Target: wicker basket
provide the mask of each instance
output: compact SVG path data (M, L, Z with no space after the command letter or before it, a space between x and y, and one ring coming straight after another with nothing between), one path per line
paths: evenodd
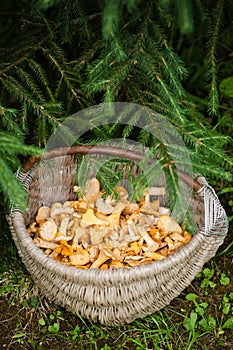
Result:
M8 219L11 232L19 253L27 269L43 294L60 305L73 312L78 312L82 317L108 325L113 325L131 322L137 318L141 318L163 308L167 305L187 287L209 259L213 257L227 234L228 224L226 215L213 189L200 176L197 182L183 174L184 181L195 190L192 206L198 229L189 243L181 248L173 255L164 260L128 269L110 269L106 270L92 269L85 270L61 264L45 255L35 244L27 232L26 226L35 219L35 214L40 205L50 205L57 201L63 202L74 197L72 192L77 165L74 154L92 154L91 146L77 146L69 149L55 150L49 153L48 157L52 157L52 167L50 162L43 161L43 167L34 164L38 159L31 158L24 168L28 171L17 173L18 178L29 193L29 208L25 214L16 208L12 209ZM140 160L142 155L132 151L110 147L95 147L93 153L121 156L136 161ZM41 198L39 182L43 178L43 201Z

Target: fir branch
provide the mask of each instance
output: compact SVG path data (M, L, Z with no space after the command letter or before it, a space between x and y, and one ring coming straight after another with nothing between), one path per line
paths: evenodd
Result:
M106 0L104 6L103 11L102 36L104 40L112 40L116 37L118 32L119 32L120 23L122 18L122 4L120 1L110 0Z
M29 73L24 69L20 66L15 69L16 74L20 79L28 88L30 92L39 103L43 104L45 101L44 97L41 90L39 88L37 84L30 73Z
M142 2L142 0L123 0L124 5L126 6L129 13L133 13L133 12L138 10L138 5L139 7L140 2Z
M175 1L175 4L177 8L178 19L179 21L179 26L181 34L185 34L187 35L193 32L194 26L194 22L192 10L192 1L188 0L178 0L180 1Z
M71 44L73 39L73 20L72 22L74 8L73 4L73 0L72 2L68 0L69 1L64 2L64 6L60 12L60 17L61 19L60 26L61 40L62 44L67 43Z
M188 70L187 69L184 65L184 63L181 59L176 53L171 46L168 41L167 35L164 33L164 29L160 27L158 23L154 21L151 20L150 23L153 37L161 46L161 50L165 51L165 53L168 59L168 62L169 66L172 66L174 71L177 72L177 77L181 79L185 78L188 74Z
M26 209L26 204L27 194L20 185L12 173L12 171L4 160L4 159L0 158L0 190L4 195L8 205L12 204L17 205L21 207L21 209Z
M7 76L4 74L4 80L1 76L0 78L0 82L1 80L3 84L6 89L22 103L26 103L31 110L39 117L40 116L46 119L52 125L59 125L59 121L51 114L44 107L44 106L37 102L35 98L30 94L20 82L13 77L11 76Z
M18 111L15 109L11 108L7 108L3 106L0 103L0 118L1 116L0 126L6 130L13 133L18 136L21 140L22 136L22 131L16 121L18 116Z
M28 134L29 130L28 126L29 114L28 107L26 102L22 103L20 119L20 125L22 129L23 132Z
M34 147L25 145L19 137L12 134L13 133L1 132L0 130L0 190L4 195L8 205L14 202L14 205L18 205L21 209L26 209L26 203L27 195L14 175L13 172L19 167L20 163L17 157L18 154L27 155L37 155L41 154L41 150Z
M45 56L49 61L53 69L55 69L59 72L60 76L57 87L55 97L58 98L60 93L63 95L64 91L67 93L67 87L69 92L78 103L82 104L85 100L81 91L77 89L77 85L81 83L77 74L74 75L72 71L68 67L66 58L63 51L56 43L52 42L49 48L41 48ZM63 84L65 84L65 90L62 90Z
M5 64L4 65L0 70L0 75L3 74L8 74L8 71L18 66L22 63L26 61L31 57L33 56L35 52L39 50L42 44L47 41L47 37L45 35L42 40L41 40L35 44L35 42L30 40L30 46L28 43L24 43L24 47L23 48L21 43L19 50L15 52L15 48L13 49L14 53L14 54L9 63ZM26 51L24 54L24 50ZM1 58L4 59L5 57Z
M79 36L83 36L87 40L89 41L91 37L91 34L88 23L88 19L82 5L80 0L69 0L61 3L59 7L58 15L57 16L59 20L59 34L60 40L62 44L71 44L74 40L74 35L73 35L78 25L79 31Z
M217 67L216 60L217 62L216 54L219 37L221 26L221 22L223 14L224 0L218 0L216 7L213 12L212 18L212 22L211 27L208 33L209 41L208 39L207 45L210 50L208 54L209 71L207 72L208 76L207 77L210 82L208 86L210 88L209 95L208 112L212 115L216 115L218 110L218 101L217 78Z
M83 34L84 40L89 42L93 36L90 28L88 22L88 18L84 8L84 6L80 0L73 0L71 1L72 5L73 9L72 9L75 16L76 16L77 22L78 23L74 22L74 25L78 24L81 31L81 34Z
M146 36L146 40L148 49L149 49L152 56L152 61L153 59L153 55L155 55L157 60L159 60L157 64L161 66L160 70L164 73L164 77L169 83L174 92L175 93L176 93L178 98L180 98L184 97L185 93L179 78L180 77L176 76L176 72L172 67L171 63L168 61L166 56L163 51L162 51L158 48L157 47L156 43L148 36Z
M35 126L36 132L34 136L34 141L39 147L43 146L45 147L47 142L50 135L48 126L45 119L38 116L36 120Z
M79 57L76 60L68 62L69 67L75 71L80 73L83 69L90 66L90 62L94 59L99 52L102 44L100 39L93 43L91 47L87 47L84 53L81 53Z
M43 86L45 87L49 97L52 102L53 100L54 102L55 98L50 86L50 81L49 83L47 75L46 73L42 66L36 61L33 59L29 59L28 62L29 66L35 74L38 79Z
M194 4L196 5L198 11L198 15L201 19L201 22L205 23L205 22L209 21L208 9L207 8L203 2L204 1L199 0L195 0Z
M54 6L58 4L64 0L39 0L38 5L39 5L41 9L46 10L49 8Z
M143 89L140 93L140 95L144 97L147 102L148 107L155 110L159 113L161 113L164 115L172 117L173 115L173 108L170 107L166 102L162 100L162 98L152 91L144 90Z

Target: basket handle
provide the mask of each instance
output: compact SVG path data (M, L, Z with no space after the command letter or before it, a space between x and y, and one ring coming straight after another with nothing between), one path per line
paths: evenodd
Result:
M120 157L134 161L142 161L143 153L138 152L122 148L115 147L109 146L87 145L81 145L77 146L58 148L48 151L45 155L35 156L30 156L25 163L22 170L26 173L37 163L43 159L44 160L65 155L86 154L101 154L113 156ZM179 170L178 169L178 173L181 179L188 185L196 192L204 186L184 172Z

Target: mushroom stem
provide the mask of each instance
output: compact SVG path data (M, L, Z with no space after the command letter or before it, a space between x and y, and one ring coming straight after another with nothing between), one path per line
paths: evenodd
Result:
M67 217L63 217L60 224L59 231L61 233L65 235L66 235L67 227L70 219Z
M136 241L141 237L139 237L137 228L135 224L132 220L129 219L127 220L128 230L131 242L132 241Z
M109 259L110 259L109 256L107 256L103 250L101 250L98 256L97 260L94 261L90 267L91 268L98 268L105 262Z
M152 251L152 250L154 251L158 249L159 249L159 243L155 242L150 236L147 232L145 228L143 227L145 226L138 225L138 231L141 236L145 241L146 242L148 247L147 250Z

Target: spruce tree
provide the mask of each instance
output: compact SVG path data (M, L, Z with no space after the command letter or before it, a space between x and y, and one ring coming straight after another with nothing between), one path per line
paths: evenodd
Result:
M93 1L73 0L8 1L4 0L1 2L0 61L0 129L0 189L8 202L25 203L25 194L15 179L14 173L25 158L19 157L38 153L45 145L52 132L68 117L84 108L104 102L130 102L151 108L166 117L178 131L189 151L194 171L203 175L210 181L232 181L232 169L233 159L228 147L232 141L230 134L226 134L221 121L226 117L225 126L229 123L229 115L224 111L232 102L224 99L224 93L219 95L219 83L232 75L231 37L233 8L230 0L206 1L192 0L153 0L144 2L140 0L118 0ZM110 127L97 128L89 138L81 141L89 143L97 143L105 137L115 137L134 138L135 130L127 126L123 127L116 124ZM156 150L159 146L158 140L152 139L146 132L141 130L137 135L137 141ZM167 172L172 194L176 187L175 171L171 166ZM165 160L169 159L168 149L160 146L160 151Z

